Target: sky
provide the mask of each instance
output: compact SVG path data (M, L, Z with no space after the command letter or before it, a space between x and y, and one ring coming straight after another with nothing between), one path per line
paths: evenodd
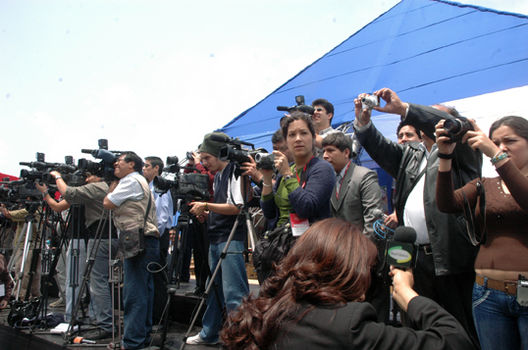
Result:
M187 151L195 150L205 134L221 127L247 109L254 105L307 66L399 2L395 0L354 1L350 0L196 0L192 1L170 0L62 0L0 0L0 116L2 123L0 142L0 172L17 175L23 167L17 163L35 160L36 151L45 153L47 162L63 162L66 155L94 160L90 155L81 154L80 149L96 149L98 139L108 139L109 149L120 151L131 150L143 157L157 155L164 159L175 154L182 158ZM504 11L528 14L528 0L472 0L462 2Z

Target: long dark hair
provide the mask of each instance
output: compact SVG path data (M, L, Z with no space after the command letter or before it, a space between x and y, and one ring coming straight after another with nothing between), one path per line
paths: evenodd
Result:
M501 126L507 126L511 128L514 132L518 136L523 138L528 141L528 120L522 117L518 116L506 116L499 119L492 123L491 127L490 125L489 136L490 140L494 131Z
M313 138L315 139L316 135L311 116L303 112L297 111L293 111L289 116L285 117L281 120L281 128L284 140L287 140L288 131L289 125L293 122L297 120L301 120L305 122Z
M240 308L229 315L224 328L221 333L221 337L227 349L265 349L272 345L279 334L281 325L286 322L300 320L306 313L319 306L334 306L343 305L348 302L362 301L370 285L372 269L376 261L377 253L375 245L363 235L359 227L340 219L331 218L317 222L304 233L278 267L275 275L267 279L263 284L258 298L249 297L241 304Z

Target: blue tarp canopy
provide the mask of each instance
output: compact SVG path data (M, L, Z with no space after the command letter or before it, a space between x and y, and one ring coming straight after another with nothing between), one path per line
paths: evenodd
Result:
M528 16L446 1L434 0L403 0L292 78L254 106L242 113L220 129L229 135L271 150L271 136L278 127L283 113L276 110L277 106L294 106L296 95L305 95L307 105L317 98L325 98L334 104L335 114L332 122L334 127L354 119L354 98L360 93L374 91L383 87L388 87L396 91L402 100L426 105L460 99L492 92L528 85ZM384 135L394 138L399 116L377 116L376 125Z

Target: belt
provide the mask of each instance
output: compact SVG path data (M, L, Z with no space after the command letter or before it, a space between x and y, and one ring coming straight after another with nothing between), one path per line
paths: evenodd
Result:
M492 279L478 275L477 275L475 280L476 284L492 289L504 292L515 297L517 293L517 281L513 281L509 280L510 281L496 280Z
M417 247L419 247L419 250L424 252L426 256L427 255L431 255L432 253L432 249L431 244L421 244Z

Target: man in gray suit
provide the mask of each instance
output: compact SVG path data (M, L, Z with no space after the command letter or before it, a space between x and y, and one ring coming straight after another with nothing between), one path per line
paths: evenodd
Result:
M323 157L334 167L337 176L335 185L330 202L332 215L362 227L363 231L378 247L380 262L383 261L384 249L384 241L379 239L374 233L373 224L379 217L379 213L382 213L382 193L378 183L377 173L373 170L357 165L351 161L351 139L340 131L326 135L322 143L324 151ZM366 296L366 300L374 306L377 314L378 322L389 323L390 293L389 289L388 270L381 262L372 277L371 286Z
M382 193L378 182L377 173L373 170L355 164L350 160L351 152L351 139L341 132L337 132L326 136L322 143L324 151L324 159L330 163L334 168L336 172L336 184L332 194L330 203L331 205L332 215L358 225L363 228L363 233L372 238L373 232L373 223L379 218L376 214L382 212Z

